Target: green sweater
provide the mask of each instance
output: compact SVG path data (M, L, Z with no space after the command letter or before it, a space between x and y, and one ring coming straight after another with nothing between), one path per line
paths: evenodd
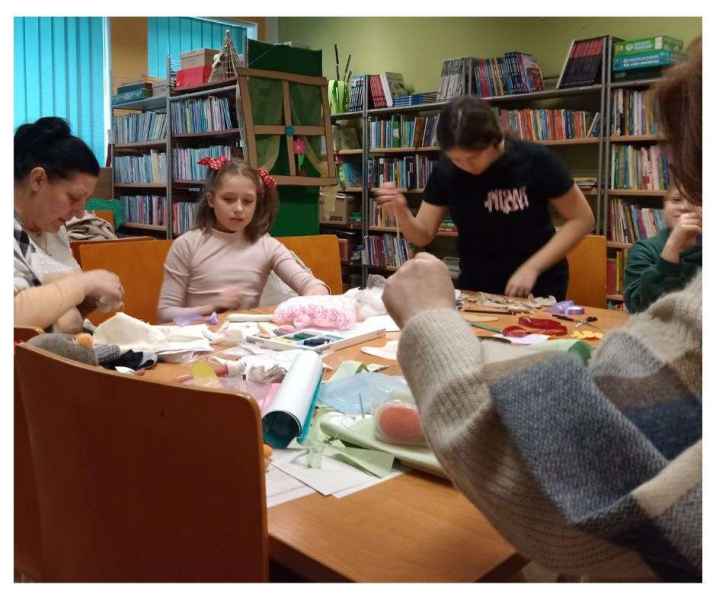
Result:
M702 248L700 243L680 254L679 264L671 263L660 257L671 231L663 228L656 236L638 241L629 252L624 278L624 298L628 310L633 313L643 311L657 299L666 293L684 288L687 283L702 266Z

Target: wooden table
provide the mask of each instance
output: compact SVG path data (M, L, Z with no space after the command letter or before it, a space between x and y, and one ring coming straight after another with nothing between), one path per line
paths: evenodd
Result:
M506 580L524 566L525 561L500 535L471 503L445 480L415 470L341 499L316 493L268 509L268 526L271 559L310 580L319 581L396 582L461 582ZM344 360L358 360L390 365L383 373L400 374L399 366L395 362L361 354L358 345L338 351L324 359L327 364L336 367ZM605 332L624 323L628 317L626 313L589 308L586 314L596 316L599 320L579 328ZM161 364L145 374L148 380L173 382L178 375L190 373L190 365ZM485 324L499 329L517 323L517 316L500 316L497 321ZM388 333L384 338L371 341L371 346L381 346L390 339L398 339L399 333ZM490 332L475 330L476 334L490 336ZM570 332L575 325L565 322ZM536 313L531 316L549 316Z

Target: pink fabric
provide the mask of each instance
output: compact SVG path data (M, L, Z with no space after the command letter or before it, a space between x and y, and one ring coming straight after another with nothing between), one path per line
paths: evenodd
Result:
M340 296L309 296L292 298L283 302L276 307L272 320L279 325L291 325L299 329L310 327L344 330L352 328L356 322L356 301Z
M242 233L226 233L214 230L206 234L200 230L191 230L178 238L173 242L164 265L164 278L159 301L159 308L201 306L214 303L225 288L232 286L240 286L245 289L245 296L242 300L240 309L258 307L260 295L272 270L288 285L300 295L313 285L322 283L296 262L286 247L267 233L254 243L248 242Z

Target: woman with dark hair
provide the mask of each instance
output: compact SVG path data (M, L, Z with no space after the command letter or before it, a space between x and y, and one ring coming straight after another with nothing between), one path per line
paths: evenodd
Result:
M121 304L123 289L117 276L104 270L96 270L83 273L72 255L64 223L74 216L82 216L86 201L94 190L99 173L99 164L89 147L79 138L72 135L66 121L55 117L44 117L34 123L21 125L14 135L14 322L16 326L52 327L56 331L75 333L82 329L82 312L89 312L101 299L107 306Z
M620 329L608 333L587 366L569 353L542 353L490 364L483 362L488 344L480 341L454 308L454 290L445 264L422 252L388 279L383 298L388 311L402 329L397 359L417 401L427 440L452 480L520 553L556 571L594 579L696 581L702 577L701 486L702 391L702 277L699 271L684 289L664 295ZM698 40L691 46L689 61L670 70L654 91L670 151L672 173L682 194L701 206L701 48Z
M554 296L560 300L564 299L568 284L569 271L565 255L594 227L594 219L590 206L562 163L544 146L504 136L494 113L486 102L476 97L467 96L453 99L441 112L437 127L438 142L444 155L430 175L419 212L413 217L405 200L392 183L384 184L376 193L378 203L394 213L407 240L422 248L433 240L448 211L457 228L461 272L458 288L518 296ZM550 206L565 221L556 234L549 211Z

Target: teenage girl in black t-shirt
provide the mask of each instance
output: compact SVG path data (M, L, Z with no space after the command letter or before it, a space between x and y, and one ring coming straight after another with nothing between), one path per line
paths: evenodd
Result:
M590 206L562 163L544 146L505 137L490 106L480 98L465 96L453 100L442 111L437 128L437 135L443 156L432 172L418 214L413 216L404 197L392 183L385 184L376 192L378 204L395 214L406 239L417 246L423 247L432 242L448 210L457 227L461 272L458 287L512 296L551 295L564 300L568 281L568 269L565 255L594 227L594 219ZM549 212L550 205L565 221L556 233Z

